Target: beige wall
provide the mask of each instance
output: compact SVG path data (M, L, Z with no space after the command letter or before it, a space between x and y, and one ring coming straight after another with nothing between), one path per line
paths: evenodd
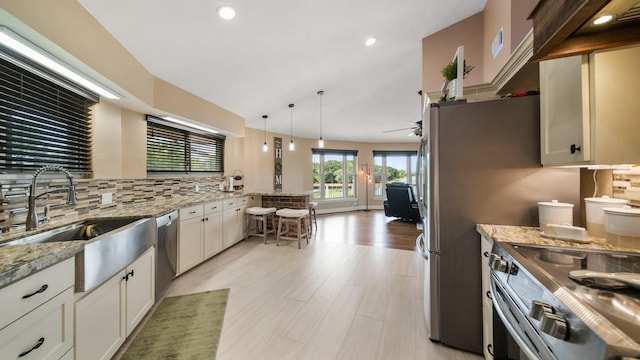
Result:
M146 135L147 129L146 118L144 114L138 113L130 110L122 109L122 178L127 179L140 179L146 177Z
M123 160L122 153L122 123L121 108L107 102L99 103L94 108L92 134L93 166L93 177L99 179L111 178L112 179L118 179L122 177Z
M452 60L458 46L464 45L466 64L475 66L474 70L470 73L464 81L465 86L476 85L482 83L483 64L482 51L483 41L482 32L477 29L483 29L483 23L484 19L481 12L427 37L422 40L422 55L423 65L422 69L423 81L422 90L428 92L438 91L442 88L443 78L441 74L441 69Z
M440 71L451 59L458 45L464 45L466 63L475 67L463 82L465 86L477 85L491 83L528 32L532 29L532 22L527 19L528 15L535 6L537 0L488 0L483 11L427 37L422 40L423 56L423 89L428 92L439 91L443 81ZM503 28L503 47L494 58L492 52L492 43L501 28Z

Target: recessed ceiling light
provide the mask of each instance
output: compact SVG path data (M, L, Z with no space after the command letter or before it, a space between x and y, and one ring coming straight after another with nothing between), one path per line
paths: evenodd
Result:
M611 15L606 15L602 16L593 21L593 24L598 25L600 25L609 22L613 19L613 16Z
M376 39L374 38L369 38L365 41L365 45L367 46L371 46L376 43Z
M230 6L225 5L218 8L217 12L219 17L225 20L230 20L234 18L236 14L236 13L235 9Z

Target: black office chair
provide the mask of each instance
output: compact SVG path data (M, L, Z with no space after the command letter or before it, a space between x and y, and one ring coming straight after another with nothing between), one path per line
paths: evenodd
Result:
M409 222L420 222L420 215L417 201L412 188L409 184L397 182L387 184L386 189L387 198L384 202L384 209L386 217L396 217Z

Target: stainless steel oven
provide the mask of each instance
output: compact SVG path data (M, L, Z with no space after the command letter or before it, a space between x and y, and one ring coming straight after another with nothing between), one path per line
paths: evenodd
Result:
M495 243L490 256L491 276L491 294L495 311L519 349L520 358L537 359L640 359L640 253L613 252Z

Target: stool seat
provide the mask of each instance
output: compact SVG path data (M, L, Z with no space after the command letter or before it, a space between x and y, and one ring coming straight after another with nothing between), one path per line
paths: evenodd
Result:
M308 210L304 209L293 209L285 208L276 211L276 215L283 217L292 218L299 218L303 217L308 216Z
M246 213L248 214L255 215L263 215L270 214L276 212L276 208L274 207L269 208L259 207L251 207L246 209Z
M276 235L276 246L278 246L281 239L288 240L297 240L298 245L298 249L300 249L301 239L305 238L308 245L309 242L309 237L310 233L309 228L309 209L296 209L284 208L276 211L276 214L279 218L278 227ZM294 225L296 229L294 234L291 231L289 225ZM285 227L283 230L283 224Z

